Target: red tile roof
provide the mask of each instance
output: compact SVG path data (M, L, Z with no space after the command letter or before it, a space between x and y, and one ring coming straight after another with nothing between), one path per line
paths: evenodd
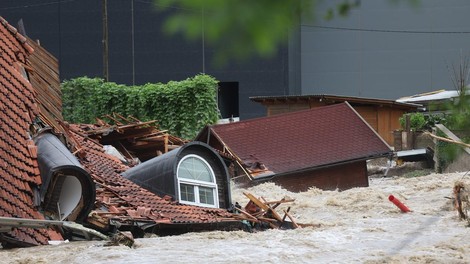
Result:
M120 160L108 154L104 153L102 145L87 137L79 125L70 125L70 135L75 139L87 155L79 159L82 165L89 171L97 184L97 202L98 204L96 212L106 218L118 218L122 220L131 219L167 224L190 223L215 223L231 221L235 221L227 210L201 207L180 204L176 202L164 199L144 189L119 174L128 169Z
M26 39L17 32L17 30L0 17L0 127L0 216L7 217L16 217L34 219L44 219L34 205L34 188L41 184L41 179L38 168L36 147L29 134L29 126L39 114L35 100L34 91L26 76L23 66L27 64L28 57L33 51L30 45L26 43ZM25 228L19 228L11 231L7 236L28 244L47 244L48 240L62 239L61 235L51 230L37 230Z
M40 47L35 46L41 54L31 57L33 43L22 36L10 25L0 17L0 141L0 216L40 219L45 219L34 205L33 188L41 184L41 179L37 161L37 149L29 134L30 125L39 117L46 124L54 128L58 134L62 132L83 166L88 170L98 186L94 215L97 215L107 223L112 219L122 223L138 221L160 224L212 224L237 222L227 210L184 205L159 197L124 178L119 174L128 168L116 158L104 153L103 146L90 139L75 125L71 125L72 130L64 124L60 113L60 96L57 67L55 59ZM7 234L11 238L30 244L47 244L48 240L62 239L60 234L49 229L36 229L18 228ZM28 74L32 81L27 80ZM43 96L45 92L49 97Z
M362 160L387 154L391 152L390 148L376 132L366 123L348 103L342 103L307 110L231 123L211 126L211 130L246 166L257 162L265 166L267 170L279 174L356 160Z

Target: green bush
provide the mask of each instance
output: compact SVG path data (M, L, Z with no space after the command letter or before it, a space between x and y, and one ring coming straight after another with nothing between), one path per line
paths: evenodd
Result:
M131 86L121 85L111 82L106 82L99 78L81 77L64 81L61 86L63 97L63 115L65 120L72 123L94 123L96 118L107 114L118 113L125 116L131 115L142 121L156 120L162 129L167 129L171 133L182 138L191 139L206 125L215 123L219 119L216 97L218 81L208 75L200 74L182 81L171 81L166 84L158 83L150 83L140 86Z
M406 116L409 115L410 117L410 126L411 130L415 131L426 130L431 131L433 127L437 124L444 124L444 126L447 122L446 116L443 114L429 114L425 115L421 113L417 112L415 113L411 113L405 114L399 119L402 129L405 129Z
M410 117L410 126L411 130L416 131L422 130L425 127L426 121L423 114L421 113L412 113L410 114L406 114L401 117L400 118L399 120L402 128L405 129L406 125L406 115L409 115Z

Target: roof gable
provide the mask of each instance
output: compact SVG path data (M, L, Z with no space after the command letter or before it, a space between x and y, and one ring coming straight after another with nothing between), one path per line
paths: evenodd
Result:
M307 110L227 124L211 126L211 130L232 150L247 166L258 163L264 165L266 169L277 174L318 167L350 161L380 156L392 152L383 140L357 113L347 102Z

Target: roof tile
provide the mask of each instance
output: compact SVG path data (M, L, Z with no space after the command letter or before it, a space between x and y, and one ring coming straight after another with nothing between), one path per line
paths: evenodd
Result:
M0 199L1 216L28 218L44 219L34 206L33 199L34 195L29 184L40 184L41 180L35 156L31 154L31 145L28 137L29 125L34 120L28 112L38 113L38 109L36 109L33 94L33 89L30 83L19 71L22 64L32 51L27 43L25 38L19 34L17 30L0 17L0 64L0 84L1 88L0 105L1 112L0 119L0 177L1 181L0 190L2 199ZM57 232L50 230L43 231L20 228L7 233L11 238L32 244L46 244L50 238L60 236Z
M122 213L121 217L129 217L139 219L145 219L159 223L216 223L221 221L220 218L230 218L232 214L223 209L207 208L193 206L183 205L176 202L166 200L144 189L119 174L129 168L108 154L104 153L102 145L85 137L79 125L70 124L71 136L86 150L87 156L86 158L79 159L86 168L97 183L101 186L101 190L97 189L97 200L104 204L110 212L117 212ZM111 200L127 207L125 210L121 210L113 205L109 205ZM116 217L116 213L112 216Z
M251 164L255 162L259 162L265 165L267 169L276 173L284 173L302 169L312 168L359 159L367 159L374 156L383 155L392 151L383 140L356 112L348 103L341 103L307 110L231 123L211 126L210 129L246 164Z

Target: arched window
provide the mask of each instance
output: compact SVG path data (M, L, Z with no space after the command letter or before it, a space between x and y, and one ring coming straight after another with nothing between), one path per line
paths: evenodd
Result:
M198 155L191 154L185 156L179 161L177 169L179 200L182 203L208 207L218 207L218 194L216 181L214 173L208 162Z

